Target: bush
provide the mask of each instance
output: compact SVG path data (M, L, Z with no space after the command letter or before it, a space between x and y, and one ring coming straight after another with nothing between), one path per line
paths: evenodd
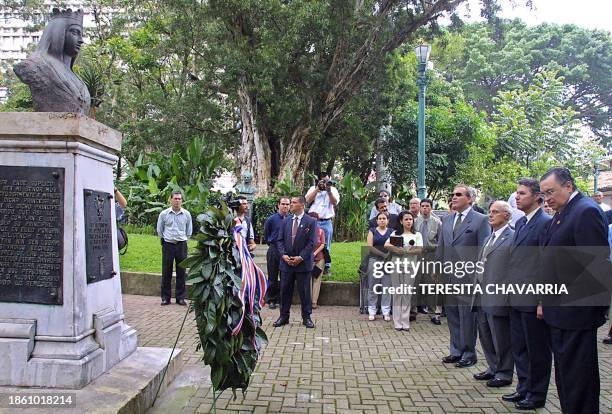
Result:
M369 202L374 192L374 188L366 187L358 176L356 176L349 172L342 179L338 184L338 188L341 199L336 212L334 236L334 241L353 241L366 240L367 224L366 218L369 214L371 207Z
M207 209L209 203L210 189L213 179L224 164L223 154L215 147L208 147L202 138L197 137L186 147L177 146L171 154L155 153L141 154L134 164L128 167L128 178L119 185L121 189L129 188L123 193L128 195L128 205L126 212L129 223L139 226L156 226L157 219L160 212L169 206L168 200L173 191L181 191L184 198L183 207L192 213L193 218ZM197 226L194 219L194 233Z

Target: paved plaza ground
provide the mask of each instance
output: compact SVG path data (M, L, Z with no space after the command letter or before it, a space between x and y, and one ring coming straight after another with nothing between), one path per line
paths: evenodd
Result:
M226 391L217 402L217 413L378 413L401 412L444 413L496 413L521 412L501 400L501 395L513 391L514 386L492 389L473 379L472 375L485 369L484 357L479 348L479 363L472 367L461 369L441 363L440 359L448 353L448 330L445 319L441 326L434 326L422 314L409 332L395 332L391 322L370 322L353 307L322 307L312 313L317 328L308 330L301 325L299 307L293 306L291 325L273 329L272 323L278 316L278 311L263 310L264 329L270 341L262 353L250 386L244 397L239 391L235 402L230 391ZM127 322L138 330L140 346L172 347L185 311L184 307L173 305L161 308L157 297L123 295ZM211 411L212 393L209 380L198 380L195 386L179 389L171 389L163 395L164 412L207 413ZM601 384L601 413L612 413L612 347L599 342ZM185 361L184 372L204 372L196 350L197 336L193 315L189 315L186 327L179 341L179 347L183 349ZM546 407L539 413L560 413L560 408L553 379ZM599 330L599 341L604 337L607 325Z

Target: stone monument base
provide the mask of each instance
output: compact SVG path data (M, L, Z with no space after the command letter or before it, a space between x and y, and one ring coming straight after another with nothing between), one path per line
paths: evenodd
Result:
M90 413L113 413L138 414L145 413L151 406L159 385L164 375L160 396L173 380L181 369L184 363L181 349L175 349L165 375L164 371L172 350L167 348L139 347L131 355L120 362L102 376L98 378L80 390L60 389L0 387L0 414L6 414L18 412L22 414L39 414L43 412L51 412L59 414ZM59 405L53 405L46 408L40 405L19 407L14 405L9 405L11 396L35 396L62 395L71 397L71 404L63 406Z
M74 113L0 113L0 225L3 231L0 235L0 386L63 388L80 389L109 370L137 348L137 333L124 321L116 231L113 171L121 145L121 134L90 118Z

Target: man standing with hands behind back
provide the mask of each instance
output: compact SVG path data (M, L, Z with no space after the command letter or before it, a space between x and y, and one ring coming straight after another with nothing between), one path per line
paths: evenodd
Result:
M281 259L277 247L277 241L282 230L284 221L289 211L290 201L290 197L281 197L278 204L278 211L266 219L264 226L264 240L269 247L266 255L266 259L268 275L268 287L266 300L270 309L276 309L280 302L279 297L280 293L279 284L279 272Z
M307 328L315 328L310 316L312 311L311 288L311 273L314 266L313 253L317 238L317 221L304 213L305 201L304 196L296 196L291 199L290 208L292 215L283 221L283 225L278 237L277 247L281 260L280 268L281 274L281 290L280 317L274 322L273 327L279 327L289 323L290 309L292 300L294 285L297 279L303 324Z
M329 175L323 174L315 186L310 187L305 196L306 203L312 203L308 212L315 212L319 215L318 224L323 230L325 234L325 239L327 251L331 253L331 244L333 233L333 225L332 220L335 215L335 208L338 204L340 197L337 189L334 187ZM330 271L331 263L325 263L326 271Z
M162 247L162 267L161 302L162 306L169 305L171 298L171 281L174 264L176 261L176 280L175 293L176 303L186 307L185 296L185 269L178 265L187 258L188 249L187 244L187 240L191 237L192 231L192 221L190 213L181 207L183 199L181 191L174 191L171 195L171 207L164 210L160 213L157 224L157 233L161 239Z

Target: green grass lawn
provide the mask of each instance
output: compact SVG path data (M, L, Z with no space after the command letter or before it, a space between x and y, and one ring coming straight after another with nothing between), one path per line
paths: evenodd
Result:
M120 265L122 270L135 272L152 273L161 273L161 250L160 239L156 236L137 234L129 234L129 241L128 252L124 255L120 257ZM358 242L352 242L350 243L334 243L332 246L332 274L328 276L326 275L323 280L346 281L358 282L358 277L357 272L360 261L360 248L366 243ZM188 242L190 248L195 247L196 242L192 240Z

